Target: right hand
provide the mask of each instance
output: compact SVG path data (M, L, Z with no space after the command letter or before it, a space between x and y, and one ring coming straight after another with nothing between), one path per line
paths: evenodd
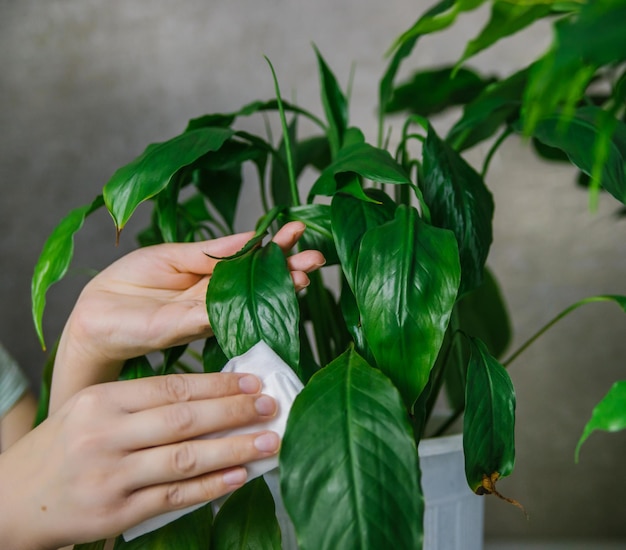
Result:
M161 376L95 385L82 390L71 398L55 413L0 456L0 486L3 497L0 503L0 545L4 548L52 548L115 536L150 517L217 498L242 486L246 480L246 470L241 464L277 454L280 442L277 433L267 431L216 439L194 439L201 435L270 420L276 413L276 403L272 398L260 393L261 383L255 376L230 373Z

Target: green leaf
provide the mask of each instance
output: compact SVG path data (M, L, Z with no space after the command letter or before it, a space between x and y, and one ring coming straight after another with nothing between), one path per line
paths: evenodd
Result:
M402 205L397 208L394 220L369 230L361 240L356 276L356 297L364 333L379 367L396 384L409 408L411 407L428 382L430 372L439 351L457 295L460 281L460 269L457 244L452 232L428 225L419 218L416 209Z
M580 450L582 445L593 432L597 430L601 430L609 432L614 432L626 429L626 380L622 380L614 383L609 391L601 401L597 404L593 410L592 415L585 427L582 435L577 445L575 453L575 461L578 462Z
M175 174L182 168L191 164L207 152L218 150L234 134L233 130L217 127L212 127L186 132L165 142L149 145L141 155L128 164L118 169L104 187L103 192L105 203L114 220L118 233L122 230L128 220L139 204L156 195L166 188Z
M280 528L275 515L275 507L273 497L263 477L258 477L234 492L221 507L214 520L210 550L281 550L281 537Z
M491 356L483 343L475 338L470 338L471 348L471 356L468 368L466 390L466 405L463 432L466 477L469 487L478 494L494 493L496 480L509 475L513 471L515 455L514 435L515 413L515 396L513 386L506 369Z
M352 173L357 174L374 182L394 184L405 184L410 183L410 177L405 171L391 156L388 151L376 148L366 143L356 143L340 150L335 161L326 168L315 182L309 194L309 200L316 195L333 196L344 182L340 176Z
M559 108L564 109L565 113L571 113L575 105L582 97L597 69L603 66L622 62L626 57L626 41L624 37L623 23L626 19L626 3L619 0L595 0L583 4L577 17L569 17L559 20L554 27L554 38L552 48L538 63L532 73L524 97L524 133L530 135L538 122Z
M57 340L54 345L53 349L48 354L43 369L41 377L41 383L35 418L33 425L35 427L42 423L48 416L50 396L51 386L55 360L59 340Z
M334 196L331 205L331 226L336 247L341 263L342 269L350 288L355 289L355 276L358 259L360 242L364 234L369 230L393 219L396 205L382 190L368 189L364 191L369 198L376 202L368 202L360 200L352 196L339 193Z
M219 345L215 337L210 337L205 340L202 353L203 367L204 372L219 372L227 364L228 359Z
M588 106L576 110L574 115L551 115L540 120L534 125L533 136L546 145L562 150L581 171L590 176L599 178L596 182L600 184L620 202L626 203L626 179L624 171L626 164L626 125L598 107Z
M384 375L371 367L353 350L348 350L324 369L314 375L295 401L290 413L280 455L281 489L287 510L294 523L300 550L421 548L423 512L423 503L419 481L417 452L406 410L397 391Z
M410 80L398 85L386 106L386 112L390 113L405 111L418 114L425 117L442 111L452 106L465 104L475 99L493 79L484 80L476 73L470 70L461 68L453 75L453 67L445 67L436 69L420 71L413 74Z
M288 170L287 165L287 155L285 138L283 138L280 143L277 154L272 157L271 170L271 178L270 182L273 202L278 205L290 205L292 202L291 190ZM297 142L297 118L294 117L288 126L287 131L289 138L288 140L291 145L291 155L295 167L298 161Z
M37 335L43 349L46 349L43 333L42 319L46 303L46 294L49 288L64 277L72 260L74 248L74 235L82 226L86 217L104 204L102 196L98 196L92 204L74 209L55 228L46 241L34 269L31 285L32 315Z
M89 542L91 543L78 544L73 546L73 550L104 550L107 540L99 540L101 541Z
M519 118L523 92L528 78L528 69L524 69L503 80L490 85L473 101L465 106L462 117L457 121L446 136L446 141L455 149L460 152L473 146L487 139L495 134L501 126L514 122Z
M209 503L156 530L143 535L127 542L120 535L116 540L114 550L205 550L209 547L212 519L211 503Z
M120 380L128 380L152 376L156 375L147 357L143 355L128 360L125 362L118 378Z
M429 126L428 134L423 147L423 174L422 189L424 198L430 210L432 225L451 230L455 235L459 248L462 275L460 296L482 284L483 270L492 240L492 223L494 208L493 199L482 178L455 150L437 136L433 128Z
M348 106L346 98L338 84L337 80L315 45L314 48L318 63L319 76L321 88L321 99L328 122L328 139L333 156L335 156L343 144L343 137L348 125Z
M255 249L244 255L231 260L222 260L216 266L207 291L207 309L215 335L225 355L229 358L242 354L262 339L285 361L295 370L298 368L299 356L298 323L299 318L297 301L291 277L282 251L275 243L271 242L264 247Z
M300 246L300 250L320 250L326 259L326 265L333 265L337 263L338 259L332 232L331 227L331 210L329 205L317 204L308 204L290 208L284 211L280 218L286 222L293 221L302 221L306 226L306 230L299 242Z
M491 7L491 15L489 21L476 38L468 41L461 58L457 63L457 68L468 59L491 46L503 38L512 35L529 26L536 21L543 18L552 13L551 3L555 3L559 1L549 0L535 3L531 2L517 3L506 0L494 0Z

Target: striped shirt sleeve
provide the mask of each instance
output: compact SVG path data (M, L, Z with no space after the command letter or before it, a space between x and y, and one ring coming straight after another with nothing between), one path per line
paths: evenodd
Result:
M0 419L13 407L22 396L28 388L28 381L16 362L8 353L0 343Z

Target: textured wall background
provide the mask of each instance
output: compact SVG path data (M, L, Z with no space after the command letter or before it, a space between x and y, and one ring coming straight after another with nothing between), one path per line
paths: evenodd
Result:
M29 286L32 269L47 235L69 209L90 202L116 168L132 159L151 142L163 140L182 130L189 118L209 112L228 112L256 98L271 98L274 89L262 54L269 55L275 66L284 94L320 114L316 65L310 43L314 41L344 85L353 62L357 63L352 96L352 122L368 130L369 141L375 141L376 84L385 64L381 56L396 35L407 28L429 4L423 0L319 0L313 3L302 0L193 0L137 2L83 0L0 0L0 338L28 371L35 387L43 361L30 320ZM512 365L511 372L518 393L517 470L500 490L524 503L532 518L527 522L517 510L497 501L488 501L486 530L489 537L555 538L626 537L625 435L594 435L583 449L580 465L573 465L573 448L594 404L603 396L615 379L625 378L626 318L614 305L590 305L560 324ZM488 182L496 198L496 234L490 261L509 302L518 344L567 305L585 296L602 293L626 293L626 219L617 217L617 202L603 196L597 213L588 212L586 193L573 187L573 172L561 166L541 164L521 143L511 138L494 158ZM136 222L129 224L119 249L114 247L114 229L106 214L94 214L76 240L76 256L71 275L50 292L44 326L49 344L56 338L90 269L99 269L134 246L132 229L141 225L141 208ZM473 65L493 73L508 74L545 48L551 39L546 26L538 26L477 58ZM477 33L485 12L463 16L454 31L421 41L409 65L428 66L458 58L465 40ZM241 229L250 229L256 216L252 208L237 221ZM485 149L470 152L474 163L485 156ZM443 130L450 117L438 121Z

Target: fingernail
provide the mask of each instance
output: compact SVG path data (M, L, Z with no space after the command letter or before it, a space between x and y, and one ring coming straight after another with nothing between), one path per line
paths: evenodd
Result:
M261 385L260 381L256 376L250 375L245 375L239 379L239 386L240 390L244 393L255 393L260 390Z
M246 482L247 476L247 471L243 468L237 468L239 469L230 470L223 474L223 481L228 485L239 486Z
M256 399L255 404L256 411L263 416L270 416L274 414L276 410L276 404L273 398L265 395L262 395Z
M262 452L274 452L278 450L280 442L279 436L274 432L267 432L258 436L254 441L254 445L256 449Z

